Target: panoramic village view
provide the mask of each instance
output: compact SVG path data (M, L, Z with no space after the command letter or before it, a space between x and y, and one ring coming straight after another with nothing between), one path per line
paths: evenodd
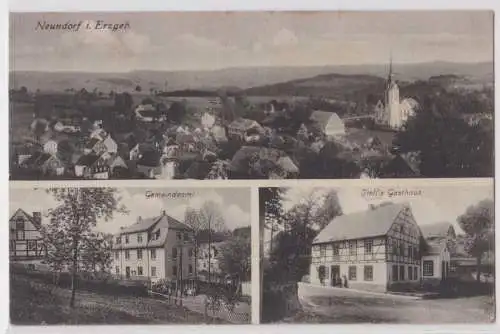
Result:
M34 31L41 14L12 14L10 93L10 176L11 180L66 179L302 179L436 177L491 177L493 173L493 59L492 14L488 12L466 13L359 13L344 19L325 12L299 17L291 13L178 14L162 13L108 14L109 20L130 22L130 31ZM268 36L246 29L249 20L257 27L270 25L276 32ZM54 22L74 19L73 14L43 14L44 20ZM188 25L193 20L211 27L205 32ZM48 52L44 58L38 57L38 46ZM159 38L157 30L171 35ZM245 49L244 38L253 47ZM456 21L464 22L464 27L456 27ZM337 43L346 48L338 52Z
M250 267L251 238L250 233L249 189L231 188L203 190L194 188L178 189L158 188L154 192L141 188L114 189L110 188L57 188L49 189L12 189L10 209L10 307L11 323L17 325L86 324L201 324L250 323L250 302L251 298Z
M459 182L455 184L439 185L427 184L411 189L383 187L370 190L359 186L331 188L260 188L261 250L262 254L261 273L261 322L310 323L416 323L424 324L467 323L495 322L494 282L495 264L493 186L487 182Z

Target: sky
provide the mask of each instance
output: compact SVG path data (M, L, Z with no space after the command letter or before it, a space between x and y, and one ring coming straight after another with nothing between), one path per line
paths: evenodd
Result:
M457 217L464 213L469 206L477 204L481 200L494 198L493 182L489 180L476 180L472 182L462 183L457 181L446 185L429 185L392 187L388 186L378 187L368 187L350 186L331 188L317 188L295 187L288 190L283 205L286 211L312 193L320 196L330 190L335 189L338 195L340 204L344 214L367 210L370 204L378 204L388 201L399 203L409 203L417 224L421 226L428 224L447 221L453 225L457 234L463 232L457 222ZM421 190L421 196L414 196L388 197L389 189ZM384 192L383 196L369 197L363 195L363 190L372 190L377 189ZM271 232L266 231L264 238L268 240Z
M163 70L208 70L229 67L268 66L310 66L356 64L387 64L391 52L395 63L412 63L434 61L473 62L493 61L493 11L400 11L396 12L163 12L107 13L10 13L10 69L15 70L113 72L123 72L138 69ZM78 31L44 31L37 28L38 22L57 23L89 23L92 28L98 20L108 23L129 23L130 28L116 32L82 28Z
M250 226L250 190L246 188L230 188L136 188L124 188L118 189L121 202L129 211L128 215L115 214L112 220L107 222L103 221L98 222L96 230L101 232L112 233L118 232L120 227L130 225L136 222L138 217L146 218L160 215L163 210L169 215L183 222L185 212L188 207L198 209L208 200L217 203L221 209L227 227L231 230L239 227ZM20 207L29 213L40 211L44 214L51 208L55 208L58 204L44 189L10 189L10 216ZM147 198L148 191L167 194L169 198L160 199L151 197ZM171 194L175 192L182 194L183 199L178 196L174 199Z

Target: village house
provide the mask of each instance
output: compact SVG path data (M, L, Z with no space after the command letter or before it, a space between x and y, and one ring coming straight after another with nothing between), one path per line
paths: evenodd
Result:
M345 125L341 118L335 113L317 110L314 110L310 115L309 119L320 131L322 135L329 139L334 139L345 135Z
M261 125L257 122L253 120L243 118L239 118L230 123L227 127L228 134L230 137L237 138L244 141L246 136L254 135L253 136L260 134L258 133L263 133L263 129Z
M43 150L44 152L52 155L56 155L58 151L58 145L57 141L53 140L48 140L43 146Z
M47 251L40 231L42 223L42 217L41 212L34 212L30 215L19 207L10 218L9 223L9 260L12 262L20 262L30 265L32 268L39 265L45 256Z
M117 143L112 139L110 135L106 135L103 139L101 136L95 136L90 138L90 139L85 146L84 151L85 154L89 154L93 152L98 155L100 155L106 152L112 154L117 153L118 149Z
M174 281L182 280L194 284L195 274L195 256L194 252L195 242L193 229L163 212L158 216L147 218L138 218L136 223L123 228L114 236L112 269L114 274L121 278L129 279L144 278L149 279L153 282L162 279L166 279Z
M94 153L89 154L85 154L79 157L79 159L75 162L74 166L75 172L75 176L80 177L86 178L109 179L109 168L103 159L99 159L101 157Z
M59 176L64 174L65 166L63 162L55 155L44 152L35 152L30 156L22 162L21 167L23 168L37 171L45 175L55 175Z
M409 205L392 203L362 211L337 217L319 233L313 242L310 275L312 284L336 286L347 280L348 287L378 291L397 290L403 288L415 288L425 284L433 285L440 282L446 278L449 265L449 254L444 244L437 245L422 238L422 233L419 226L416 222ZM437 271L436 268L445 268Z

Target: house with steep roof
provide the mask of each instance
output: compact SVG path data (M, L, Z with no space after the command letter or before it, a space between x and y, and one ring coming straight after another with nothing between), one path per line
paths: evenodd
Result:
M85 154L81 156L77 160L74 165L75 177L90 178L108 179L109 168L100 157L100 156L94 153L89 154Z
M417 287L423 284L433 284L446 278L449 267L449 252L445 243L426 241L422 236L422 232L413 215L409 205L390 203L366 210L336 217L317 236L313 242L311 255L310 278L312 284L334 286L340 285L346 279L349 287L377 291L387 291L410 287Z
M40 264L41 260L46 256L46 246L44 242L40 231L42 226L42 217L41 212L33 212L31 215L19 207L14 213L9 220L9 258L11 262L20 262L33 265Z
M261 168L267 177L276 179L295 178L299 174L299 169L286 152L274 148L270 148L253 146L242 146L234 155L229 165L229 169L232 175L237 178L243 176L247 176L249 163L255 162L261 165L265 164L265 162L269 162L274 168Z
M341 118L334 112L330 112L315 110L310 115L309 119L321 132L325 136L330 139L336 138L337 137L344 136L346 132L345 129L345 125Z
M195 274L195 238L193 228L173 218L163 211L160 215L148 218L138 217L136 223L122 228L114 237L112 270L115 275L126 279L145 278L154 281L165 279L176 281L182 280L194 284Z

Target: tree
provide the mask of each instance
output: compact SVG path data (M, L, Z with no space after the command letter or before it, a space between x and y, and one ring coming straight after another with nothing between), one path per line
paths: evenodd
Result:
M41 138L45 133L47 128L47 121L46 121L42 119L36 119L32 124L31 128L36 142L39 143Z
M239 236L229 239L221 248L218 259L220 267L222 272L233 275L236 275L240 281L246 281L250 280L251 268L251 238L248 236Z
M105 245L93 230L99 220L103 219L106 221L112 218L115 212L126 212L126 208L120 205L120 198L116 194L116 190L112 188L54 188L47 191L59 202L57 207L49 212L50 223L42 228L42 234L48 249L47 261L53 270L60 270L64 267L69 267L71 271L72 290L70 303L70 307L74 307L77 287L77 273L79 268L87 268L89 260L99 258L101 263L106 263L105 255L101 253ZM89 253L89 247L96 249Z
M139 85L138 84L135 88L136 93L137 92L141 92L142 91L142 87Z
M485 177L493 175L493 134L483 130L480 126L471 126L450 110L446 104L429 102L413 117L408 120L405 131L398 133L394 140L393 145L400 153L419 152L420 162L420 173L426 177Z
M494 202L490 199L485 199L474 205L468 207L465 213L458 217L457 221L462 229L465 233L465 250L472 256L476 258L477 264L477 281L480 282L480 273L481 259L484 254L494 249L495 234L494 233Z

